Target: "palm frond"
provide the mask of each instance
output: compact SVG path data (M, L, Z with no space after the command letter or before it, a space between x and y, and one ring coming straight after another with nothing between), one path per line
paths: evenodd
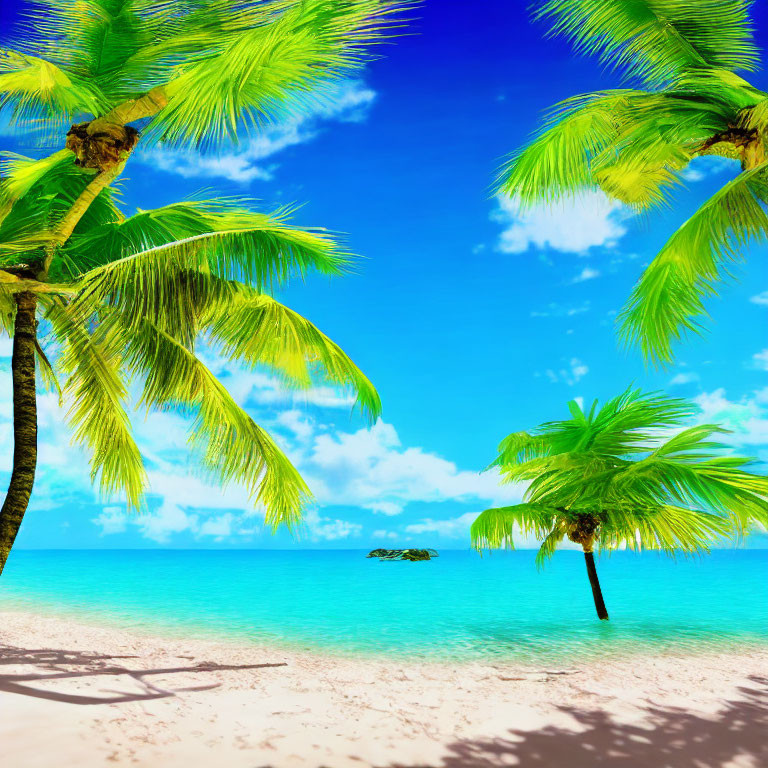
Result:
M106 103L103 95L93 83L82 79L46 60L7 49L0 49L0 110L10 109L11 125L22 125L39 118L53 118L58 121L71 119L78 114L98 114Z
M739 124L749 131L756 131L763 135L768 131L768 96L763 95L752 107L744 109L740 115Z
M754 70L759 62L759 52L754 42L748 0L698 0L694 3L677 0L545 0L534 5L536 17L551 20L553 34L563 35L571 41L578 53L597 56L603 64L615 67L626 77L638 79L652 87L662 86L674 81L683 72L690 69L713 68Z
M122 27L111 16L100 23L108 26L111 46L114 50L112 70L119 72L120 77L110 80L109 93L113 93L118 85L123 86L123 93L129 93L132 89L143 93L156 86L162 86L168 82L169 74L213 57L235 41L239 35L277 21L282 13L296 5L296 0L184 0L180 2L160 4L154 2L132 3L133 27L142 29L140 34L125 35ZM86 65L90 72L105 68L100 58Z
M616 90L573 97L555 106L546 117L543 130L526 146L511 156L499 171L497 186L499 192L517 197L524 206L541 201L550 202L596 186L591 167L594 159L618 142L621 129L621 116L632 91Z
M532 461L549 455L550 446L546 436L537 434L531 434L527 432L517 432L509 435L499 444L498 451L499 455L489 467L501 467L510 468L515 466L527 464Z
M59 252L51 270L52 279L61 272L68 278L80 278L84 290L99 295L112 295L123 290L141 291L151 305L158 280L158 272L170 268L210 273L223 279L244 282L262 290L285 284L291 277L302 277L310 271L333 275L342 274L349 262L349 257L332 236L321 230L302 230L287 223L293 209L283 208L270 215L258 213L243 207L240 201L221 200L178 203L161 209L143 212L123 221L110 223L97 230L91 230Z
M119 316L113 313L108 324L110 345L125 349L126 363L130 370L144 381L141 403L150 408L178 410L195 415L190 437L190 445L199 455L203 466L211 476L223 485L233 481L245 486L257 504L263 504L266 510L265 522L274 528L284 525L290 529L296 526L310 494L298 472L272 439L232 398L226 389L195 355L169 335L159 330L148 321L139 329L128 329L121 325Z
M65 397L73 402L66 416L74 428L74 439L90 451L92 480L98 479L102 492L108 495L117 492L125 493L129 508L138 509L147 483L141 455L132 435L129 421L125 408L127 389L121 373L123 362L119 354L99 340L98 335L90 332L86 317L57 302L51 302L45 314L46 319L51 323L57 338L63 345L59 364L67 376L64 389Z
M203 333L214 347L232 360L245 363L251 367L267 366L281 374L288 385L305 389L323 379L355 393L358 407L373 421L380 415L381 403L375 388L341 348L303 317L271 298L239 283L222 279L204 271L177 268L172 264L158 264L154 271L144 273L138 284L130 275L122 282L99 282L95 288L84 279L86 287L74 303L97 301L116 310L128 328L139 330L146 320L191 349L198 335Z
M703 98L699 92L675 91L660 93L624 89L591 93L567 99L554 107L546 117L543 130L504 164L498 178L498 188L502 193L516 196L523 205L552 201L598 187L610 197L640 209L664 202L668 189L680 181L679 173L705 141L729 123L738 120L740 105Z
M594 431L590 439L583 444L595 452L619 456L635 453L645 448L652 436L660 430L677 427L696 412L695 406L680 398L672 397L660 392L644 393L638 389L630 387L622 393L606 402L590 422Z
M0 222L4 218L14 203L28 193L34 185L41 181L47 173L58 166L72 163L73 153L65 148L43 159L36 160L9 152L0 152Z
M530 481L522 505L484 512L473 527L473 537L488 547L511 546L512 526L519 525L544 542L536 562L544 562L565 535L572 537L574 524L586 517L596 525L597 541L602 548L660 549L668 553L702 551L724 536L738 537L747 534L755 525L768 527L768 478L750 470L755 460L732 455L717 437L727 431L713 424L679 428L696 413L695 406L678 399L630 388L601 407L595 402L587 413L575 402L570 403L571 420L544 423L531 433L516 433L508 438L508 464L503 453L496 462L503 476Z
M205 147L217 145L226 138L236 141L239 133L286 117L287 110L300 110L302 99L322 85L352 75L368 59L367 48L389 36L402 21L403 4L394 0L347 0L331 3L326 0L305 0L292 5L266 23L225 38L225 46L209 46L209 55L192 64L184 65L166 87L169 103L151 122L145 137L145 142L160 140L169 145L189 144Z
M63 406L63 392L60 385L55 371L45 351L42 347L37 339L35 339L35 354L37 370L39 371L41 381L45 390L55 392L58 397L59 406Z
M740 533L745 533L753 522L768 524L768 478L745 470L755 461L748 458L722 454L724 445L709 438L723 430L712 425L699 425L687 429L666 441L646 457L625 468L610 480L609 493L626 494L658 501L672 500L690 507L709 509L732 518Z
M717 283L723 279L728 265L741 259L743 247L750 242L763 242L768 231L768 176L768 162L743 173L724 186L678 229L644 272L619 317L619 333L625 343L638 346L646 360L664 364L674 359L673 347L687 332L701 334L701 318L705 316L704 299L717 294Z
M14 332L14 322L16 305L13 292L9 290L0 282L0 334L4 335L8 337L12 337Z
M551 507L530 503L524 503L511 506L487 509L478 516L472 524L470 533L472 546L478 550L488 548L514 548L513 536L515 527L518 527L522 535L531 535L541 540L548 536L556 522L557 510Z
M623 152L619 157L603 166L596 164L594 179L601 190L611 199L616 200L639 211L664 204L672 188L681 182L680 171L691 161L691 155L679 144L663 144L651 147L649 153L642 152L642 142L627 145L632 150Z
M65 215L92 179L94 175L72 164L70 153L57 153L56 160L26 161L14 158L6 162L10 172L8 183L2 190L2 195L7 202L0 224L0 267L34 263L44 258L40 247L50 240L50 235L55 226ZM114 203L112 190L108 188L101 191L82 216L74 230L76 236L93 228L115 220L121 216ZM66 277L59 271L55 279Z
M543 540L536 554L535 561L537 568L542 568L547 561L553 556L557 547L567 535L567 528L562 524L557 524L554 528Z
M371 383L340 347L303 317L268 296L250 291L243 291L222 311L217 310L201 322L215 345L230 359L245 362L254 368L265 365L281 373L289 384L306 388L321 380L327 380L355 393L358 407L373 422L381 412L381 403L377 392Z
M572 418L564 421L545 422L537 431L537 435L546 435L552 453L591 452L605 455L620 456L641 451L647 446L652 430L677 426L695 413L695 407L684 400L656 392L644 393L638 389L630 387L619 395L609 400L599 409L595 403L589 414L584 414L574 400L570 403Z
M711 545L733 533L728 520L716 514L668 504L643 508L633 504L632 508L616 506L603 512L597 540L601 549L614 550L623 546L633 551L660 550L673 557L680 552L687 554L708 552Z
M586 414L574 400L568 404L571 414L571 419L544 423L531 434L523 432L510 435L501 443L499 455L492 465L498 467L505 482L529 481L526 500L568 506L576 501L582 492L582 477L611 472L624 463L623 457L653 449L655 429L677 427L695 412L695 407L681 400L658 393L644 393L629 387L624 393L610 400L598 409L597 400Z
M146 57L147 50L166 48L165 73L167 78L169 63L174 63L172 42L187 18L195 12L192 6L201 4L182 0L175 2L156 2L152 0L132 0L128 2L108 0L80 0L76 3L67 3L60 0L35 0L32 7L36 32L44 32L42 44L50 46L52 40L58 40L61 52L51 52L53 56L62 57L67 66L85 80L96 85L105 96L103 106L108 109L127 99L134 98L150 89L161 72L149 66ZM211 41L197 37L198 47ZM215 14L215 3L211 2L211 15Z

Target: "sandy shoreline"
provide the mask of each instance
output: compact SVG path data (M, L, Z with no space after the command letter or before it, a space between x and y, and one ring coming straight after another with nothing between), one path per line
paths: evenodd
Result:
M622 768L757 768L768 765L768 650L692 656L636 657L540 668L501 663L432 664L344 658L227 643L151 637L116 629L26 613L0 612L0 749L2 764L19 768L62 766L215 766L225 768L386 766L401 768L520 765L533 768L603 766Z

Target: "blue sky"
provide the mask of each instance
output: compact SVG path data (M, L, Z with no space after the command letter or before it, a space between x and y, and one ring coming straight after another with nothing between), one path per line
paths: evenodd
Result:
M481 474L504 435L564 415L567 399L609 398L632 383L696 399L706 421L719 420L736 430L731 440L739 450L768 460L768 269L763 250L756 248L710 307L710 333L679 348L677 366L662 372L646 370L637 353L618 349L613 319L643 267L679 224L737 170L726 163L700 161L690 168L687 185L667 211L639 218L595 195L555 209L537 209L525 215L491 195L490 186L501 159L530 136L545 108L565 97L619 84L593 61L573 56L565 42L545 38L545 27L531 23L517 2L487 0L470 15L464 2L427 0L408 36L394 44L355 81L342 84L323 110L274 128L222 156L205 158L138 152L125 173L124 198L127 211L166 204L205 189L257 198L265 211L287 202L303 203L295 222L346 233L351 250L364 256L354 277L294 284L279 297L339 342L377 385L385 405L382 421L371 430L351 413L346 395L323 388L293 399L265 375L248 374L212 359L208 362L260 423L269 428L301 468L318 498L299 541L266 532L241 490L211 488L195 475L184 453L186 421L173 415L136 416L137 433L151 472L150 512L137 518L124 515L119 500L104 500L91 490L86 458L72 446L55 400L48 394L41 401L41 460L37 488L18 540L19 547L366 547L385 544L466 547L471 517L489 505L519 499L520 488L499 488L492 473ZM0 340L0 467L10 466L9 343ZM768 44L768 12L757 12L760 38ZM20 5L3 3L3 21L12 21ZM25 151L16 138L3 136L3 148ZM759 72L752 81L768 89L768 75Z

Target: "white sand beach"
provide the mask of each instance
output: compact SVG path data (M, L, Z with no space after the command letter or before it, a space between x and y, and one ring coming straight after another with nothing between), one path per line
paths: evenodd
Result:
M603 766L622 768L756 768L768 765L768 651L710 655L641 657L586 664L574 659L566 666L527 667L500 663L435 664L343 658L253 646L153 637L46 616L3 611L0 615L0 739L3 767L24 768L119 766L250 768L329 767L451 768L519 765L528 768Z

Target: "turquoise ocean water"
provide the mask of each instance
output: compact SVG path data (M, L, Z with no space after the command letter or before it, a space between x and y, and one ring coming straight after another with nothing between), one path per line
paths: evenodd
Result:
M618 553L599 559L598 568L612 622L597 622L581 553L562 551L541 571L536 571L531 550L480 556L470 551L445 551L430 563L384 562L365 558L364 551L22 551L14 552L0 582L0 609L43 611L105 622L143 631L225 638L354 654L383 654L434 659L508 659L529 662L643 652L731 650L746 647L768 647L768 551L717 551L705 558L673 561L653 554Z

